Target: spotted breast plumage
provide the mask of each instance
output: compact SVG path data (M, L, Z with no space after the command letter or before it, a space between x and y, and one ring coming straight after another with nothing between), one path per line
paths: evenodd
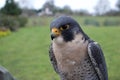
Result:
M107 68L106 65L103 53L101 48L99 44L88 37L83 31L79 25L73 18L66 16L62 16L52 21L51 26L50 24L51 36L52 42L50 46L50 50L49 53L51 62L55 70L60 76L61 80L108 80Z

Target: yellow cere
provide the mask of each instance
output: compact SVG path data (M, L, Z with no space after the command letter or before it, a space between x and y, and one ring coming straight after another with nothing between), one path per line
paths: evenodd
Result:
M52 33L56 35L60 35L61 33L61 31L57 28L52 28Z

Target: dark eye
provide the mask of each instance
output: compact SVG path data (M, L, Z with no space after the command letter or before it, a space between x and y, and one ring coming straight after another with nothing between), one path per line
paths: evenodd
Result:
M70 26L69 25L65 25L61 27L60 26L60 30L64 30L69 29Z

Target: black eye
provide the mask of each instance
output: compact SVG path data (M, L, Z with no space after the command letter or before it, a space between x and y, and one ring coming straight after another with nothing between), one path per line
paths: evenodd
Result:
M69 25L65 25L61 27L60 26L60 30L64 30L69 29L70 26Z

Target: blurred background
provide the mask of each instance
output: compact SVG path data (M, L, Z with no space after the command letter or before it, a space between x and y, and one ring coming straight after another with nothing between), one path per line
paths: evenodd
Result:
M50 33L49 26L52 20L62 15L65 15L73 17L79 23L83 29L91 38L100 43L104 53L106 60L108 69L109 79L110 80L119 80L120 68L119 70L120 62L120 45L119 47L120 41L120 9L120 0L64 0L66 1L58 0L0 0L0 65L8 69L14 77L18 80L34 80L32 79L39 80L60 80L59 77L54 71L50 62L49 57L49 53L48 53L50 42L51 42L50 37Z

